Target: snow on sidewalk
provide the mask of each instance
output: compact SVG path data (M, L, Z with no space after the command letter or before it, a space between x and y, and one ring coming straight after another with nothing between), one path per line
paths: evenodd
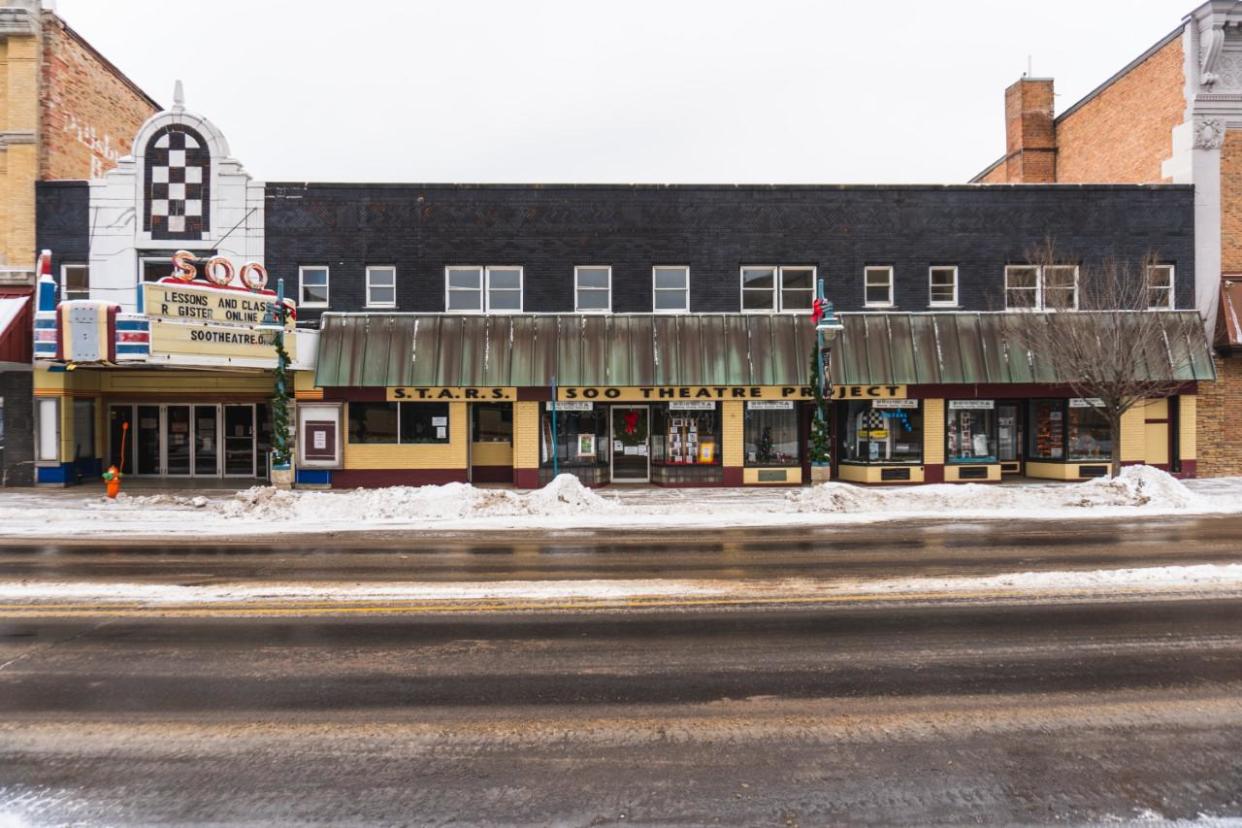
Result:
M0 581L0 607L74 603L132 607L191 607L199 605L260 605L266 608L303 605L443 605L447 603L552 605L567 603L665 603L682 599L697 603L890 599L917 600L1083 597L1162 595L1218 595L1242 593L1242 564L1205 564L1105 570L1019 572L967 577L911 577L880 579L813 579L805 578L726 580L709 579L569 580L436 583L416 582L344 583L223 583L195 585L113 582Z
M0 493L0 537L134 537L219 538L301 533L419 530L423 531L696 528L844 525L907 519L1060 520L1113 517L1240 513L1242 506L1238 485L1196 486L1197 491L1155 468L1133 465L1116 477L1071 484L945 484L889 488L868 488L836 482L798 489L626 489L589 490L570 475L561 475L541 490L527 491L474 487L467 484L335 491L284 491L259 486L229 495L123 494L114 502L95 494L66 492Z

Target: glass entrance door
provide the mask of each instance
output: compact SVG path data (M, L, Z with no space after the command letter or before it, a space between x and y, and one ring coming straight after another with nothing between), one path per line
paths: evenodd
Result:
M611 406L611 423L612 461L611 478L613 482L646 482L650 480L649 452L650 435L648 406L615 406Z
M162 473L161 454L161 407L157 405L137 405L136 409L137 413L137 430L131 426L129 439L134 441L136 456L136 473L140 475L158 475Z
M253 404L230 405L226 404L224 408L224 476L255 476L255 408Z
M1019 449L1021 442L1018 414L1018 405L1014 403L999 403L997 407L998 438L997 442L999 461L1004 462L1016 462L1019 458Z
M215 405L195 405L194 410L194 475L199 476L219 476L219 437L218 433L219 417L219 407Z
M164 430L165 428L166 467L165 474L173 476L188 476L191 472L191 407L187 405L170 405L165 408Z

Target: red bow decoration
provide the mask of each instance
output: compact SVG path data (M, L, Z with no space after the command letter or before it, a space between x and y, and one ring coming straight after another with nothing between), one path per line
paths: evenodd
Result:
M638 411L628 411L623 414L624 420L624 430L627 435L631 435L635 433L637 427L638 415Z
M817 298L813 300L811 317L813 324L817 324L825 315L824 300Z

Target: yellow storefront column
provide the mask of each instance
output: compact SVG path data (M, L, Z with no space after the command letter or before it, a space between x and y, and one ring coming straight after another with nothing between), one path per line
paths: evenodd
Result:
M514 482L518 487L529 488L537 488L539 483L540 441L540 403L535 401L518 401L513 404L513 454Z
M741 485L743 481L743 468L745 464L744 447L744 401L726 400L721 402L722 412L722 453L721 458L724 474L724 483L732 485Z
M1178 435L1179 458L1183 475L1194 477L1197 472L1197 397L1193 395L1184 395L1179 397L1178 426L1179 430Z
M1122 463L1139 463L1146 462L1147 448L1147 429L1146 422L1149 403L1136 405L1122 415L1120 440L1121 458Z

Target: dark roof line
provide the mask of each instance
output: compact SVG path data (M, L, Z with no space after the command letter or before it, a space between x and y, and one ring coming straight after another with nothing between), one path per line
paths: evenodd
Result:
M281 197L271 190L347 189L408 190L464 190L473 189L496 190L649 190L784 191L890 191L895 190L918 191L968 190L1009 188L1027 191L1041 188L1049 190L1192 190L1193 185L1164 183L1122 184L1098 183L1013 184L979 185L970 183L930 184L699 184L690 183L668 184L564 183L460 183L438 182L290 182L264 181L268 197Z

